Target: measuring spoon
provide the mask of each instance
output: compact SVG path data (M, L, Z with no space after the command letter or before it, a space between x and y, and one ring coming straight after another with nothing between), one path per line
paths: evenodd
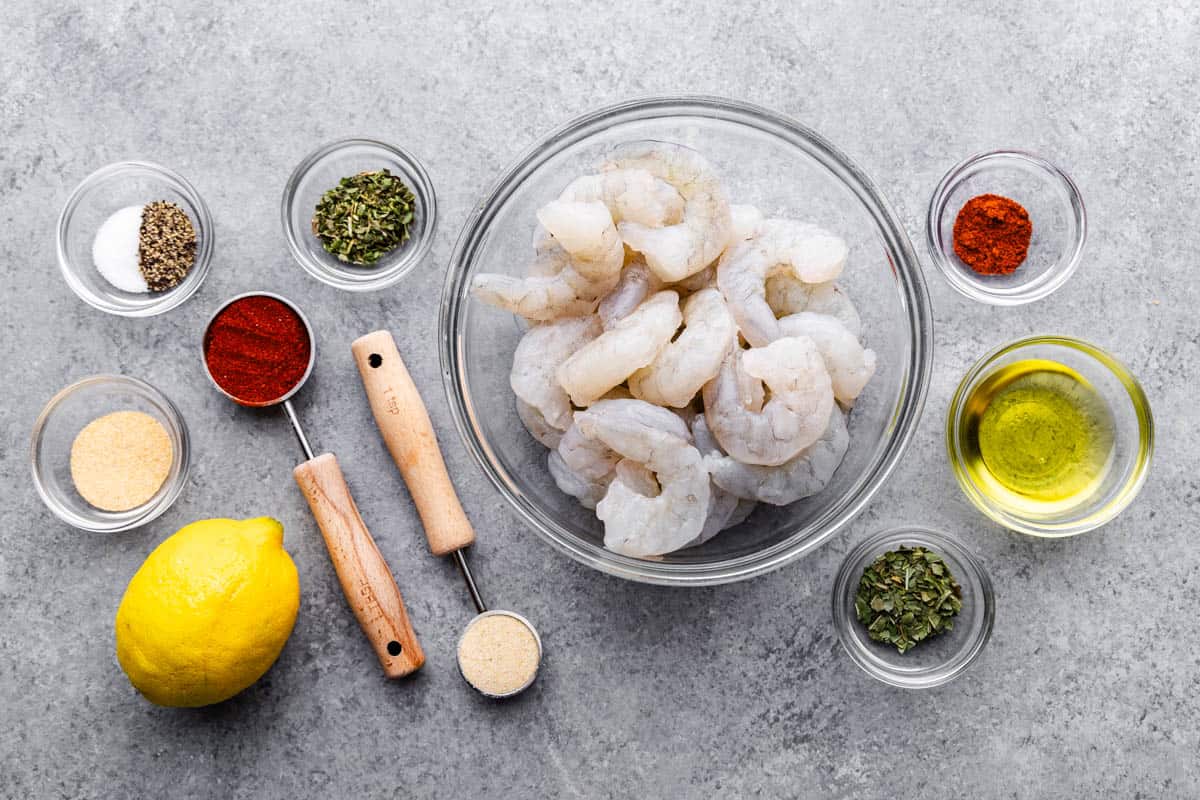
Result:
M418 670L424 663L425 657L411 624L399 589L388 566L377 547L357 508L336 458L331 452L315 456L290 399L307 380L315 362L315 338L309 321L294 303L279 295L267 292L253 292L236 296L225 302L209 320L203 341L207 344L211 327L231 305L246 298L265 297L282 303L302 321L309 343L309 361L306 371L288 391L278 398L267 402L247 402L228 392L209 369L205 344L205 368L210 380L222 394L240 405L251 407L282 406L307 460L294 468L293 475L307 501L320 529L346 599L376 654L387 678L399 678Z
M467 679L479 692L492 697L511 697L533 684L542 655L541 640L533 626L525 617L510 611L488 611L466 561L464 550L476 541L474 530L463 509L450 479L425 405L400 355L393 337L389 331L376 331L354 341L351 348L380 432L407 485L421 518L431 552L436 556L451 555L461 572L478 615L467 624L466 632L487 616L503 615L516 620L532 637L537 653L526 679L513 689L499 693L489 692ZM526 646L524 642L509 640L497 645L508 649ZM463 665L463 651L461 643L458 652L460 671L467 678Z

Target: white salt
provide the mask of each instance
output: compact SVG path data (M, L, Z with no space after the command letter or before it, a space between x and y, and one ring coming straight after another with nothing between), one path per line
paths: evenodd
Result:
M93 242L92 253L95 266L103 277L116 288L128 292L147 293L150 289L139 268L139 236L144 205L124 207L111 215L100 227Z

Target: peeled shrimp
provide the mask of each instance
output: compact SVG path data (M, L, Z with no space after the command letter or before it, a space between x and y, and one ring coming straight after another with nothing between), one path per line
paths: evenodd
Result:
M705 288L689 297L682 309L683 331L674 341L665 345L652 362L629 377L629 388L633 396L655 404L681 408L688 405L704 385L716 375L726 354L737 337L737 327L719 291Z
M765 283L770 276L790 270L795 277L807 283L818 283L834 280L842 271L848 250L843 240L814 225L779 219L770 219L763 222L761 232L754 238L735 245L725 252L717 268L717 283L744 337L754 347L763 347L781 335L775 316L765 297Z
M752 205L742 204L730 204L731 218L731 243L751 239L760 233L764 220L764 216L758 208Z
M646 142L622 148L604 170L642 169L673 186L684 200L683 218L678 224L654 227L631 221L622 221L618 227L625 244L644 255L650 269L666 282L678 281L703 269L717 258L729 243L732 223L728 200L712 167L695 151L682 145L660 142Z
M572 424L562 436L556 451L563 463L571 472L584 479L599 481L611 475L620 457L601 442L584 434L577 424Z
M755 503L744 501L713 483L710 487L710 502L704 526L698 536L687 546L694 546L704 543L732 524L737 524L746 518ZM691 430L695 446L702 456L706 457L710 454L717 456L725 456L716 440L708 429L703 414L697 414L691 422Z
M815 494L824 489L843 460L849 441L844 415L836 410L831 414L828 427L819 439L795 457L781 465L772 467L745 464L727 456L711 453L705 454L705 465L709 469L713 482L724 491L740 498L781 506Z
M530 435L544 446L553 450L559 445L563 432L548 423L540 411L519 398L516 398L516 405L518 416Z
M708 426L726 453L744 463L772 466L786 462L817 440L827 427L834 401L830 377L815 342L804 337L783 337L764 347L743 351L732 348L716 378L704 386L703 395ZM762 390L747 389L748 378L760 381L771 391L771 397L760 407Z
M577 406L587 406L627 378L635 371L649 364L671 339L682 321L677 294L672 291L662 291L652 296L626 317L616 322L612 328L578 350L557 368L558 382Z
M651 273L643 260L639 257L625 267L615 288L601 300L597 312L606 331L610 329L620 320L627 316L635 309L651 294L660 290L662 285L658 278Z
M550 473L558 488L564 493L575 498L585 508L594 510L606 493L613 478L612 471L596 479L583 476L575 472L566 464L557 450L551 450L546 458Z
M510 377L510 387L519 399L538 411L545 423L560 431L566 430L572 422L572 408L570 398L557 381L555 370L573 354L600 335L601 329L598 317L591 315L583 317L567 317L532 327L519 342L514 354Z
M627 221L651 227L658 227L679 222L684 210L684 200L672 185L643 169L613 169L598 174L581 176L570 183L559 196L559 200L578 202L598 201L604 203L615 223Z
M605 547L630 557L649 557L674 551L695 539L704 527L710 500L710 481L699 453L686 437L663 427L659 408L639 400L609 400L598 402L590 408L576 413L576 423L585 435L598 439L625 458L651 471L660 490L654 497L646 496L629 483L625 471L619 468L603 499L597 505L596 514L605 524Z
M791 275L785 273L772 276L766 281L766 301L776 316L781 317L806 311L832 316L838 319L856 338L861 336L861 320L855 307L845 291L834 282L811 284L803 282Z
M872 350L863 348L854 335L838 320L832 316L808 312L802 312L779 319L780 329L785 336L807 337L815 343L830 375L835 399L844 404L851 404L859 395L874 374L876 366L876 355Z
M522 278L499 274L477 274L472 283L472 292L482 300L532 320L547 320L566 315L588 314L594 311L599 300L617 284L624 261L624 247L607 207L601 202L576 202L555 200L538 210L538 220L568 257L555 273L546 274L555 267L545 263L536 267L537 274ZM549 260L561 259L553 248L548 246L539 257Z
M680 293L684 297L707 288L715 288L716 276L716 265L712 264L702 270L670 285L672 289Z
M754 237L760 230L764 219L762 214L756 207L748 205L731 205L732 230L729 245ZM717 262L713 262L700 271L672 284L671 288L680 292L683 297L707 288L715 287L717 278Z

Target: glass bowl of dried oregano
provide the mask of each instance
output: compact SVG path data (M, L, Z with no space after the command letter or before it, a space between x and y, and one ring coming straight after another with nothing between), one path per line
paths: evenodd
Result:
M281 209L282 223L289 248L299 265L313 277L335 288L358 292L378 290L396 283L418 265L431 249L437 218L437 205L433 185L423 166L411 153L399 147L370 139L354 138L327 143L303 159L292 174L284 190Z
M870 536L847 554L835 579L832 597L833 618L838 636L849 657L871 677L900 688L930 688L950 682L968 668L983 651L991 635L994 617L994 594L990 577L981 562L954 536L914 526L885 530Z

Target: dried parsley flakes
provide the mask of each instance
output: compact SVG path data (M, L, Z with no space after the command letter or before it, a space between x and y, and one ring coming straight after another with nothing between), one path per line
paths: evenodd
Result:
M342 261L358 265L371 265L409 239L409 225L414 219L415 198L408 186L386 168L342 178L337 186L326 191L317 205L312 221L312 230L327 251Z
M922 547L903 547L883 554L864 570L855 598L855 609L858 620L866 625L870 638L875 641L894 644L902 654L927 638L953 629L953 618L962 610L961 586L956 582L942 557Z

